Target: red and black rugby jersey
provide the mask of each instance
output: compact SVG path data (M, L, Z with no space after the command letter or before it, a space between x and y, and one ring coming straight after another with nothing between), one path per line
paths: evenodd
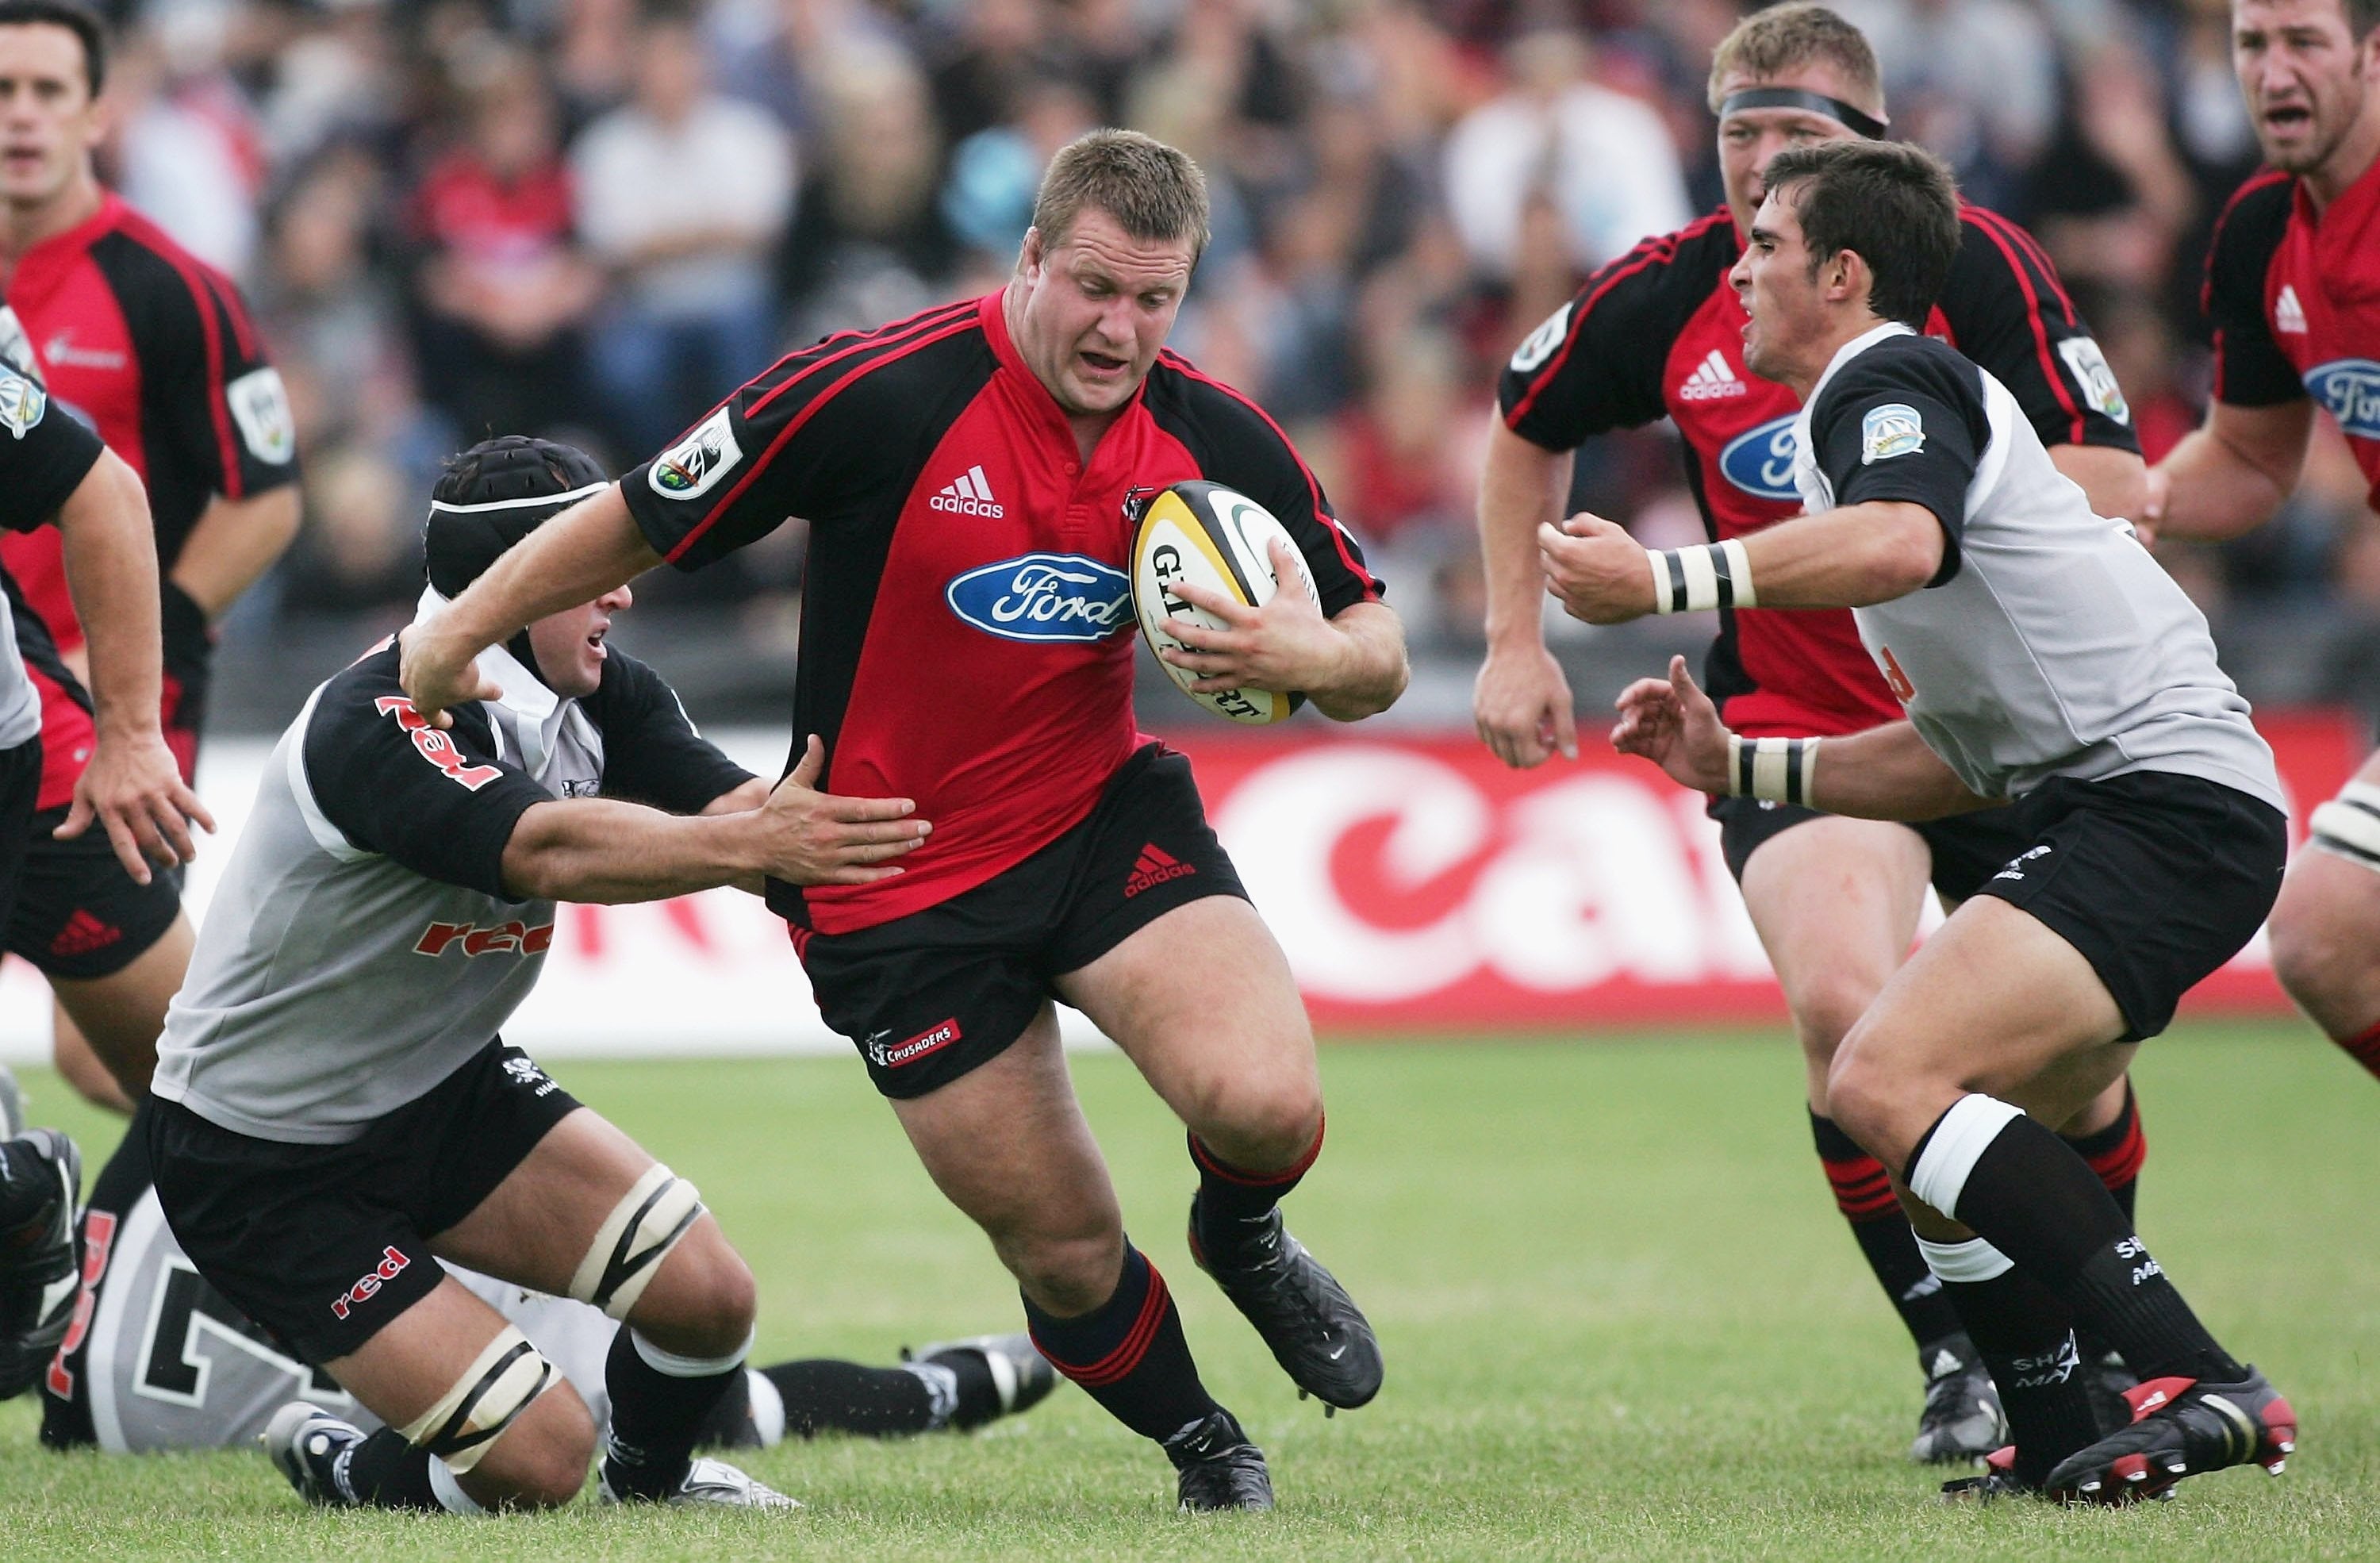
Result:
M2245 407L2278 405L2311 395L2330 412L2347 437L2371 489L2369 503L2380 509L2380 161L2376 161L2328 209L2317 213L2300 179L2274 170L2259 175L2236 192L2218 223L2209 252L2204 303L2215 331L2216 400Z
M1742 248L1730 214L1723 208L1678 232L1647 240L1601 271L1521 345L1500 382L1500 404L1507 427L1547 450L1568 451L1595 434L1671 418L1684 441L1687 480L1713 539L1740 537L1801 513L1791 477L1796 398L1786 387L1754 376L1742 363L1743 309L1726 279ZM2092 444L2138 451L2127 406L2104 357L2038 244L2020 227L1982 208L1961 206L1961 248L1928 328L2010 387L2045 444ZM1721 612L1721 631L1706 663L1706 683L1730 726L1749 735L1836 735L1899 720L1903 713L1860 640L1849 612L1754 610Z
M921 910L990 879L1086 817L1110 776L1140 744L1131 703L1135 643L1124 503L1131 491L1205 477L1246 492L1280 518L1299 545L1330 615L1381 591L1290 442L1258 407L1168 351L1085 463L1062 411L1012 346L996 293L865 333L836 335L783 359L729 398L667 451L622 479L628 504L651 545L681 568L710 563L798 515L811 523L794 717L793 753L815 732L827 745L826 790L844 794L911 797L934 830L894 878L862 887L771 888L771 904L799 925L840 934Z

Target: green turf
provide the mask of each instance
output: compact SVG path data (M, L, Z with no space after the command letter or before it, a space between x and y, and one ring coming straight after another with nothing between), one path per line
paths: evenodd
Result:
M2301 1028L2190 1029L2150 1047L2139 1072L2151 1146L2142 1212L2157 1254L2225 1340L2268 1369L2301 1412L2306 1444L2283 1482L2240 1471L2187 1483L2177 1501L2131 1513L1943 1509L1928 1501L1936 1478L1901 1461L1919 1388L1912 1359L1827 1198L1798 1109L1799 1068L1781 1041L1677 1036L1600 1043L1332 1047L1325 1054L1332 1121L1328 1154L1292 1206L1295 1229L1347 1278L1381 1331L1390 1370L1378 1403L1331 1422L1298 1400L1249 1331L1190 1267L1179 1232L1189 1184L1179 1133L1119 1060L1084 1059L1075 1072L1140 1241L1173 1279L1209 1384L1270 1453L1282 1508L1271 1517L1178 1517L1163 1460L1069 1387L1032 1415L975 1437L782 1447L747 1463L810 1505L791 1518L570 1510L480 1522L304 1511L259 1457L57 1458L38 1449L29 1405L0 1406L0 1530L11 1557L2123 1557L2239 1558L2380 1556L2380 1225L2371 1186L2380 1090ZM938 1200L856 1065L822 1060L563 1066L562 1078L699 1183L762 1281L761 1353L883 1356L902 1341L1016 1325L1016 1302L978 1238ZM38 1113L105 1145L113 1131L65 1108L55 1080L30 1074Z

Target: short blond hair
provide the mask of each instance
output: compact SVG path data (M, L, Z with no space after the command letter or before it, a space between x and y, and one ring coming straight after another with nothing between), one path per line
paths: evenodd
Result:
M1706 104L1715 115L1721 108L1723 79L1739 72L1764 81L1812 62L1831 65L1841 73L1857 106L1881 118L1885 107L1880 68L1869 42L1856 27L1828 7L1803 0L1763 9L1741 22L1715 49L1706 89Z
M1133 238L1145 241L1189 240L1194 264L1209 240L1209 208L1206 181L1196 162L1180 150L1135 130L1105 128L1089 132L1061 149L1051 161L1037 193L1031 221L1045 251L1064 243L1085 209L1107 212Z

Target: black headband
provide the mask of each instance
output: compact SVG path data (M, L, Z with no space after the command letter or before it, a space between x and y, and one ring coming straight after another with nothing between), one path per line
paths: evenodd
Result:
M1727 97L1719 106L1718 116L1722 119L1742 110L1767 108L1800 108L1833 119L1867 139L1881 139L1887 135L1888 124L1840 100L1800 88L1767 87L1742 90Z

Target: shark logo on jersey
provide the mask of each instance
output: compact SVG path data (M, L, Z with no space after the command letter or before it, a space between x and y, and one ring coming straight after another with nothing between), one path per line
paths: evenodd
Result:
M1863 466L1922 451L1925 441L1921 414L1909 405L1894 403L1869 408L1862 419Z
M1755 498L1790 503L1799 497L1791 477L1798 445L1793 433L1795 416L1788 415L1766 422L1730 441L1722 450L1719 458L1720 472L1733 487Z
M2338 359L2309 369L2302 377L2309 391L2335 418L2343 432L2357 439L2380 440L2380 363L2370 359Z
M664 499L692 500L707 491L741 461L743 454L735 433L730 410L723 406L693 429L684 439L654 459L649 470L649 485Z
M1031 553L965 572L946 584L945 599L954 614L971 626L1007 640L1091 643L1102 640L1132 622L1130 582L1123 573L1098 560L1077 554Z
M19 441L42 419L48 405L47 394L37 382L11 370L0 370L0 426Z
M2058 344L2058 353L2082 387L2088 404L2114 421L2130 425L2130 408L2112 370L2096 341L2089 336L2071 337Z
M1514 351L1509 366L1514 373L1526 374L1537 369L1548 358L1567 335L1574 303L1566 303L1525 338Z

